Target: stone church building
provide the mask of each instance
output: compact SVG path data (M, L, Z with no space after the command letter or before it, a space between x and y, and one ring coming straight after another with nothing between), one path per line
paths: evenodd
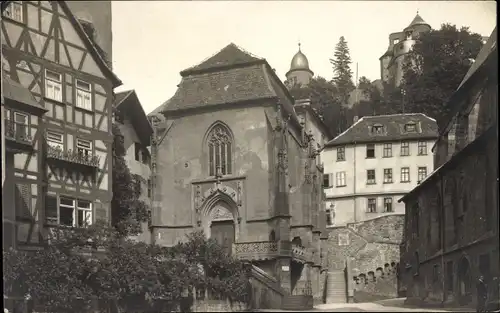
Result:
M162 245L173 245L195 230L203 230L207 237L214 238L237 258L252 262L254 272L284 297L297 297L304 307L312 307L312 297L321 298L320 274L323 256L320 237L325 228L324 220L322 178L323 169L318 150L328 140L325 126L306 100L296 102L266 60L252 55L231 43L217 53L199 64L181 72L182 79L175 94L149 115L156 131L151 146L153 191L152 234L153 242Z

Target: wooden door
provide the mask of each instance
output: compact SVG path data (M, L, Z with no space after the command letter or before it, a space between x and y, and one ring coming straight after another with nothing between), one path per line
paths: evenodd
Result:
M234 223L231 219L226 221L213 221L211 227L211 238L215 239L219 245L221 245L226 250L228 254L231 254L232 249L232 245L235 240L235 232Z

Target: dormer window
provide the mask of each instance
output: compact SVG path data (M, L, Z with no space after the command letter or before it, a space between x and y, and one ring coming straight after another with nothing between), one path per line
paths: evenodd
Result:
M376 124L372 126L372 134L380 135L383 134L383 126L384 125Z
M409 133L412 133L416 132L416 124L414 123L408 123L404 125L405 132Z

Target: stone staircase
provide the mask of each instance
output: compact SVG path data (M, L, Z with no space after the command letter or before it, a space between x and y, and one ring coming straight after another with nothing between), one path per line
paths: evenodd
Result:
M327 273L327 278L326 303L347 303L347 286L345 274L344 270L338 270L336 271L331 271Z

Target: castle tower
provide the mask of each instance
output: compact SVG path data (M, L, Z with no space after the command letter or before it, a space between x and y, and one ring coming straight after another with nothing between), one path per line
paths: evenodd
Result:
M287 81L291 87L292 86L298 84L303 86L308 85L314 74L309 67L309 63L307 58L301 51L301 45L299 42L299 50L293 57L291 62L290 69L286 74Z
M405 57L410 51L420 34L431 30L431 26L423 20L423 18L417 13L417 14L409 25L401 32L391 33L389 36L389 45L387 51L379 58L381 70L381 80L396 87L400 85L403 77L403 66Z
M111 67L112 59L112 8L111 1L67 1L67 4L74 15L81 21L84 28L89 24L94 30L94 38L90 38L94 40L105 53Z

